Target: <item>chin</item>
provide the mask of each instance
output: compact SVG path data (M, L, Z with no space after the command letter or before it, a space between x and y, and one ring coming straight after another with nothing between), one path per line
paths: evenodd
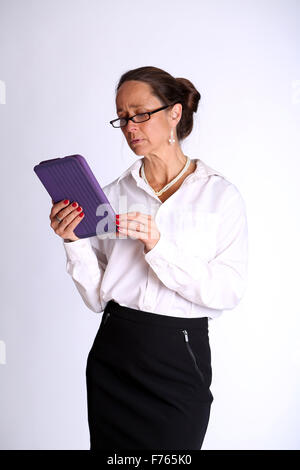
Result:
M137 155L143 155L145 154L145 150L144 145L139 146L139 145L135 146L130 146L131 150Z
M132 149L136 155L143 155L146 153L141 150L136 150Z

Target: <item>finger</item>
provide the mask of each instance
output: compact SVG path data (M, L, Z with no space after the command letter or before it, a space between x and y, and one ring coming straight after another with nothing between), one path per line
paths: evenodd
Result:
M51 208L50 218L54 217L61 209L66 207L70 202L67 198L64 199L56 203L55 204L52 198L53 203L52 210Z
M143 240L148 239L147 234L143 232L138 232L135 230L129 229L123 228L125 229L120 228L122 229L119 229L120 235L127 236L128 236L131 238Z
M120 228L118 229L119 235L121 235L126 237L133 236L134 231L127 228Z
M118 220L120 221L131 220L138 220L142 222L148 220L149 217L152 218L151 214L146 214L138 212L128 212L130 213L119 214Z
M130 220L135 221L139 221L143 223L145 223L147 220L152 219L152 215L150 214L146 214L138 212L131 212L133 213L128 213L120 214L118 218L115 219L120 222L124 222Z
M72 221L83 211L80 205L77 209L80 207L79 212L75 209L73 211L70 207L66 209L61 211L60 211L58 216L51 219L50 225L56 232L57 233L61 234ZM68 212L67 213L64 211L68 210ZM56 218L59 217L60 221Z
M151 226L151 222L150 224L148 220L143 220L143 221L136 219L130 220L132 219L128 219L121 221L118 225L118 227L131 229L132 230L145 233L149 231Z
M119 232L119 230L115 230L117 231L115 233L117 238L122 237L124 237L124 233Z
M77 206L76 208L72 207L72 205L70 205L65 209L59 212L59 217L61 220L61 222L58 221L61 228L65 229L74 219L75 218L81 214L79 213L83 212L83 210L81 206ZM57 220L56 218L55 216L55 220Z
M64 227L64 232L69 232L69 231L73 232L75 227L83 220L85 216L84 212L80 213L84 215L81 216L80 214L78 215L70 222Z
M80 206L78 204L76 201L71 203L70 204L70 200L66 199L65 199L61 201L60 201L53 206L51 211L50 214L50 219L53 219L59 212L59 218L62 219L65 215L70 213L70 212Z
M132 221L128 221L127 226L128 229L138 232L147 232L148 230L147 223L142 223L139 221L134 220Z

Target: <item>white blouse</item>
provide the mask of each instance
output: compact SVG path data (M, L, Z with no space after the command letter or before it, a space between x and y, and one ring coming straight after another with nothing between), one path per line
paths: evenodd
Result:
M160 233L160 238L152 250L145 254L143 242L129 237L117 238L115 234L105 234L63 243L66 254L66 268L87 307L95 312L102 312L111 298L121 305L154 313L179 317L207 317L211 319L218 317L223 310L235 308L244 294L247 282L248 246L248 232L245 202L235 185L230 182L220 173L214 170L199 159L193 159L196 163L196 170L187 177L179 188L163 204L140 176L139 171L144 158L140 158L131 165L119 178L102 188L113 208L117 214L139 211L153 216Z

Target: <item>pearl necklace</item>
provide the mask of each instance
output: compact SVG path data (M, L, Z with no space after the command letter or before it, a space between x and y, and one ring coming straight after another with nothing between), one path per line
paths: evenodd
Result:
M190 164L191 159L187 156L186 155L187 160L185 165L181 172L170 182L159 191L154 191L154 190L149 184L146 178L144 170L144 163L142 164L141 171L142 176L147 185L149 185L154 192L156 196L160 196L163 192L167 191L170 187L176 183L186 171L188 168Z

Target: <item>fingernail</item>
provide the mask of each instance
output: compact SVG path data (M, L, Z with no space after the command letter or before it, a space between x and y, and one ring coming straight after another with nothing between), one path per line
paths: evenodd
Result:
M79 206L76 210L79 212L83 209Z
M69 200L67 199L63 201L65 205L69 203Z
M79 217L83 217L84 213L82 211L79 215Z
M75 203L74 201L72 204L73 207L76 207L77 205L76 201Z

